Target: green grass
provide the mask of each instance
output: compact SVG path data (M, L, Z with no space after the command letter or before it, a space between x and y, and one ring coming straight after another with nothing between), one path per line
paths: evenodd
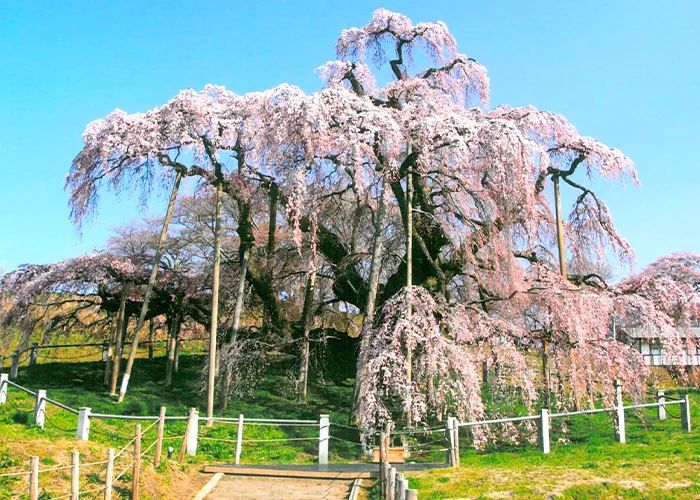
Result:
M518 498L529 499L555 497L569 499L658 499L674 498L683 499L700 498L700 437L696 431L684 433L677 417L660 422L656 416L656 408L626 412L627 444L615 443L611 417L605 413L566 418L567 432L562 432L562 419L555 419L552 431L552 449L549 455L541 454L533 444L493 448L480 452L466 446L468 439L466 432L462 430L461 469L437 470L411 475L411 486L419 490L421 499L466 498ZM700 393L691 390L691 420L700 425ZM679 406L668 406L670 415L679 415ZM673 396L681 392L666 391Z
M410 475L411 486L418 489L420 499L465 498L664 499L700 498L700 439L697 432L682 433L679 419L656 420L656 409L645 409L638 413L627 411L627 445L614 442L611 417L605 413L553 420L551 455L542 455L532 443L514 445L501 442L480 452L470 448L467 430L461 432L461 469L440 469ZM93 412L140 415L157 415L161 405L167 406L167 415L186 415L191 407L205 409L205 396L197 387L204 358L200 355L183 355L171 389L163 388L164 358L138 359L126 401L120 404L114 403L102 384L104 364L98 361L41 363L33 368L20 368L20 384L33 389L46 389L49 397L75 408L89 405ZM33 399L11 387L7 404L0 406L0 472L26 468L29 454L42 456L42 468L69 463L67 454L56 456L57 452L77 447L74 437L77 417L49 405L45 430L31 426ZM304 405L283 394L288 380L285 363L277 363L249 398L232 401L224 415L230 417L287 418L316 420L321 413L329 413L333 423L347 424L353 381L329 378L329 383L311 383L308 401ZM199 450L196 457L187 457L184 464L169 462L161 465L157 475L163 483L177 488L178 474L195 472L203 463L224 463L234 461L235 445L224 440L236 440L236 425L218 424L211 428L200 426ZM244 444L241 463L314 463L317 452L317 440ZM135 422L92 420L90 441L79 448L85 459L103 459L106 447L120 448L133 437ZM296 428L248 425L243 437L247 440L318 437L317 426ZM332 440L330 444L331 462L364 460L355 446ZM18 489L18 480L0 478L0 499ZM700 394L691 391L692 421L700 426ZM331 426L331 435L356 442L358 437L355 431ZM165 437L184 435L185 422L168 422ZM411 457L412 461L444 461L444 452ZM174 447L177 456L182 439L170 439L165 445ZM144 435L144 448L155 438L153 428ZM424 438L436 440L434 447L444 447L440 433ZM98 485L100 478L94 473L85 477L89 483ZM679 406L669 406L669 414L678 416ZM56 480L67 481L69 477L65 474ZM666 391L671 397L682 392Z

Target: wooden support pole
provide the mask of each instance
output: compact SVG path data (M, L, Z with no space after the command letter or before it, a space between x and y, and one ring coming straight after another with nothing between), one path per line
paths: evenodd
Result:
M137 423L135 432L134 451L134 464L133 469L132 492L132 500L138 500L139 496L139 477L141 461L141 425Z
M243 432L244 422L244 414L239 415L238 425L236 446L235 453L235 463L236 465L240 464L240 459L241 453Z
M386 461L386 457L387 453L385 448L386 440L386 435L385 431L380 431L379 454L379 469L380 491L380 498L385 499L386 497L386 486L385 482L384 469Z
M80 472L79 467L80 459L80 455L78 451L73 451L71 455L71 500L79 500L80 495L79 488L79 477Z
M408 489L410 490L407 490L406 500L418 500L418 494L417 490L413 489Z
M160 410L158 427L157 432L157 438L155 448L154 468L158 467L160 463L162 451L162 447L164 431L166 410L166 407L161 407Z
M319 441L318 464L328 464L329 435L329 429L330 425L329 420L329 415L320 415L319 424Z
M32 343L30 352L29 365L31 367L36 365L37 363L39 347L37 342L33 343Z
M34 424L43 429L44 428L46 405L46 390L38 390L36 394L35 402L34 415Z
M683 397L683 401L680 405L681 415L681 422L682 430L686 432L691 432L691 417L690 410L689 395L687 394Z
M114 472L114 462L115 450L112 448L108 448L108 454L106 468L105 486L104 495L104 500L111 500L112 496L112 487Z
M667 420L666 405L661 405L657 407L657 414L659 420ZM657 403L665 403L665 391L661 390L657 390L656 395Z
M6 404L7 398L7 392L9 375L5 373L0 373L0 405Z
M38 500L39 496L39 486L38 482L39 470L39 456L31 456L30 459L29 489L29 496L30 500Z
M9 376L9 380L16 381L18 378L19 359L20 355L19 350L15 350L12 355L12 362Z

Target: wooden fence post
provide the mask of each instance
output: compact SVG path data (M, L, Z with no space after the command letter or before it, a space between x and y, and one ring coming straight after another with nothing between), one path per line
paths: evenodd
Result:
M385 431L380 431L379 452L379 470L380 492L380 498L385 500L386 496L385 471L384 471L386 460L386 452L385 448L386 440L386 435Z
M189 429L189 433L187 437L187 454L192 456L196 455L198 444L198 433L199 417L198 410L193 408L190 414L190 419L191 425L188 425Z
M665 405L661 405L657 407L658 420L667 420L666 406ZM665 391L661 390L657 390L656 395L657 403L665 403Z
M16 381L18 377L19 359L20 355L19 350L15 350L12 355L12 362L9 376L9 380Z
M31 367L36 365L37 363L39 347L37 342L33 343L32 342L29 361L29 366Z
M135 432L134 453L133 480L132 481L132 500L138 500L139 496L139 478L141 458L141 425L137 424Z
M319 440L318 463L321 464L328 464L329 435L329 429L330 425L329 420L329 415L320 415L319 422Z
M158 467L160 463L162 451L162 447L164 431L165 421L166 407L160 407L159 421L157 431L157 438L155 448L154 468Z
M388 500L395 500L396 477L396 472L397 472L395 468L391 467L389 470L388 479Z
M408 488L408 484L403 473L397 475L396 489L396 493L395 500L405 500L406 492Z
M5 373L0 373L0 405L6 404L7 398L7 392L9 374Z
M178 459L179 463L183 461L185 452L188 451L189 453L189 442L193 424L194 420L194 416L197 412L196 408L191 408L186 429L184 438L181 447ZM196 434L195 436L195 452L196 450Z
M76 436L76 440L82 440L86 441L89 439L90 421L90 416L91 408L87 407L83 407L79 409Z
M239 418L238 425L236 445L235 454L235 463L236 465L240 464L240 459L241 453L243 432L244 422L244 415L239 413Z
M80 461L79 452L73 451L71 455L71 500L79 500L80 493L79 490L79 463Z
M691 432L691 418L690 409L689 396L687 393L684 397L683 401L680 405L681 415L681 422L682 430L687 432Z
M447 462L452 467L459 467L460 463L459 456L459 447L458 422L455 417L448 417L446 424L446 434L449 445L449 449L447 452Z
M108 448L108 455L106 467L105 487L104 496L104 500L111 500L112 496L112 488L114 469L114 460L115 450L112 448Z
M417 490L413 489L408 489L410 490L407 490L406 500L418 500L418 494Z
M615 382L616 398L615 419L616 423L615 436L616 441L624 444L626 442L625 421L624 406L622 396L622 386L618 379Z
M46 390L37 390L35 401L34 416L34 424L38 426L43 429L45 420L46 400Z
M540 417L537 422L538 428L538 446L540 451L545 454L550 454L550 423L549 412L547 408L542 408L540 413Z
M39 494L38 476L39 476L39 456L31 456L30 459L29 489L29 496L30 500L38 500Z

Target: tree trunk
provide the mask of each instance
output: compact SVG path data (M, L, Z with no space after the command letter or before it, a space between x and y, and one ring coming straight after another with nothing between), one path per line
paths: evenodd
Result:
M249 251L247 248L243 253L241 267L241 274L238 287L234 312L232 332L230 341L225 348L226 350L237 343L237 340L244 301L246 279L249 257ZM226 364L226 369L221 382L220 392L219 397L220 405L224 410L227 406L228 396L233 374L232 372L233 368L230 364Z
M301 354L301 363L298 383L300 390L299 396L302 401L306 401L308 384L309 359L310 355L310 331L313 324L314 309L315 284L317 272L315 262L314 267L307 280L302 317L303 331L303 342Z
M365 378L368 346L370 340L367 331L373 324L383 252L383 243L385 231L386 209L386 180L383 176L373 239L373 250L369 280L369 287L361 332L362 337L357 367L351 416L351 422L357 423L358 417L359 398L361 382Z
M165 387L170 387L173 383L173 366L175 363L175 327L177 320L177 315L169 321L168 330L168 361L165 368Z
M407 181L406 204L406 257L407 265L406 286L409 293L413 285L413 166L411 162L407 162ZM404 340L406 348L406 364L407 368L406 377L406 381L408 389L406 407L409 413L406 417L407 423L410 428L411 424L412 390L412 365L413 353L409 343L408 336ZM409 302L406 306L406 313L408 317L408 323L411 324L412 312L412 306ZM413 151L409 142L407 150L409 157Z
M112 364L114 355L116 340L116 333L118 326L118 319L119 315L114 317L113 327L110 333L109 344L109 348L108 355L105 367L104 379L103 383L107 386L110 382L110 379L112 371Z
M210 331L209 354L209 367L207 393L207 418L211 419L213 417L215 384L216 376L216 356L217 340L218 318L219 294L220 263L221 245L221 226L223 193L220 182L216 187L216 207L215 220L213 280L212 291L211 326ZM208 419L207 424L209 427L213 425L213 421Z
M110 394L115 395L118 381L123 342L125 334L126 326L125 310L129 289L129 285L125 284L121 292L120 305L118 313L117 326L115 334L115 346L113 351L112 370L110 386Z
M553 175L555 203L555 210L557 230L557 236L560 271L561 275L565 278L567 278L566 262L566 255L564 235L561 206L560 189L560 180L558 175Z
M149 334L148 338L149 342L149 349L148 353L149 359L153 359L154 353L153 337L154 333L154 322L152 317L149 321Z
M123 401L126 393L138 346L139 336L144 324L148 309L150 298L154 287L159 265L164 249L169 227L172 217L182 175L179 171L177 171L169 202L165 218L161 232L143 302L136 326L126 369L123 377L119 395L119 402Z

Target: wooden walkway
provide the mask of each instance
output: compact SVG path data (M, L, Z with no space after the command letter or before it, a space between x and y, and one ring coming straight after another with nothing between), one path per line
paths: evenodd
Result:
M324 479L256 476L226 475L218 472L195 500L278 500L282 499L303 500L347 500L350 496L354 480L347 479Z
M203 472L213 474L212 478L194 500L226 500L230 499L245 500L278 500L282 499L303 500L321 499L334 500L345 500L350 498L353 484L356 480L378 478L378 465L370 463L353 464L303 465L205 465ZM446 467L446 464L409 463L411 464L391 464L397 469L403 471L413 471Z

